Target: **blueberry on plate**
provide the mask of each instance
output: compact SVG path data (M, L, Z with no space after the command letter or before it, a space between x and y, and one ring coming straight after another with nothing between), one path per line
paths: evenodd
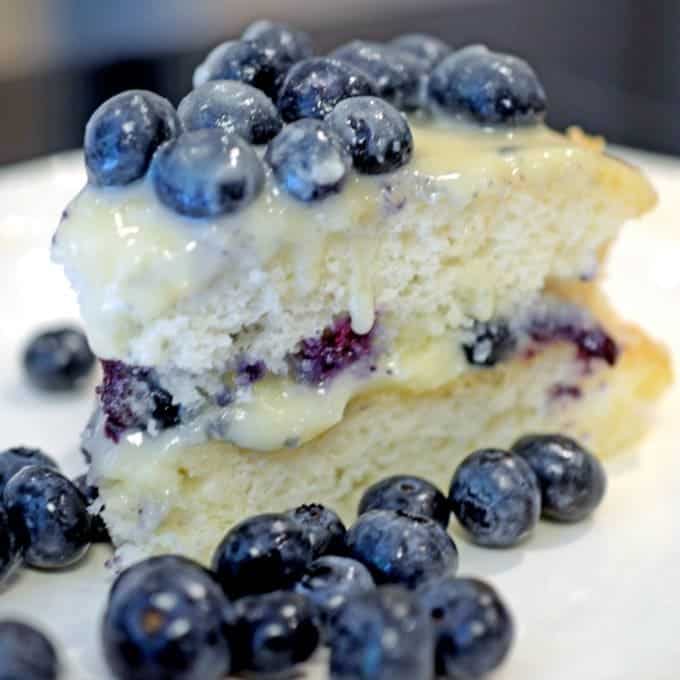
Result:
M451 47L443 41L431 35L420 33L410 33L398 37L391 41L390 45L400 50L408 52L414 56L426 62L430 68L434 67L452 52Z
M439 523L429 518L400 511L384 510L372 510L360 516L347 533L346 540L348 555L364 564L372 574L377 584L401 584L409 588L414 588L427 579L455 573L458 563L458 552L453 540Z
M344 543L346 528L339 516L332 510L320 504L304 504L285 513L300 524L307 536L312 547L312 555L314 559L326 554L341 554L344 549Z
M24 352L23 363L26 374L32 384L40 389L48 391L68 391L77 388L91 373L95 364L95 358L83 333L75 328L65 327L42 332L31 339Z
M18 472L26 467L38 465L39 466L51 468L55 470L59 470L58 464L49 456L39 449L21 446L10 448L0 453L0 497L8 481Z
M178 108L178 114L186 131L208 128L218 128L227 133L235 133L251 144L265 144L281 130L282 124L278 111L272 101L260 90L241 82L224 80L204 83L184 98Z
M542 515L550 519L566 522L580 521L590 515L601 502L606 492L606 473L600 461L591 453L572 438L556 434L522 436L512 447L512 451L523 458L529 465L537 477L541 492L542 506Z
M330 56L333 58L349 64L366 73L376 84L378 96L388 101L399 109L412 110L420 107L423 100L423 91L429 71L428 63L407 52L385 44L360 40L354 40L334 50Z
M124 186L145 176L155 150L164 142L175 137L179 132L181 127L176 113L169 101L151 92L140 90L133 90L119 94L105 102L94 112L86 127L84 142L84 151L89 181L93 184L103 186Z
M0 505L0 585L2 585L14 572L21 562L24 548L19 537L15 531L4 508Z
M341 101L327 117L325 123L341 140L352 156L354 167L360 172L368 174L377 174L391 172L406 164L410 160L413 149L413 139L409 125L404 115L384 100L373 97L355 97Z
M305 531L296 521L283 514L270 513L255 516L242 521L230 530L217 548L213 557L213 568L227 595L233 597L274 591L290 587L304 571L312 559L312 548Z
M450 488L449 499L453 511L460 523L480 546L505 547L516 544L531 532L537 523L541 510L541 498L538 482L534 473L524 459L513 453L498 449L482 449L467 456L455 471Z
M219 586L204 568L188 559L156 559L152 566L145 563L133 567L133 572L125 572L119 577L115 590L110 596L102 624L101 634L105 658L115 677L124 680L146 680L150 678L172 678L176 680L220 680L231 671L231 654L223 620L223 611L226 601Z
M258 20L248 26L242 34L242 39L255 42L276 53L282 61L292 64L313 55L313 49L311 37L306 33L283 23L273 22L269 20Z
M470 332L470 339L463 343L462 348L468 363L483 368L490 368L511 356L515 350L517 345L516 337L505 320L499 319L486 322L475 321Z
M336 135L328 130L323 122L311 119L303 119L287 125L269 144L264 159L272 169L278 183L291 197L304 202L316 201L341 191L351 167L351 158Z
M153 159L151 173L154 188L160 201L169 208L182 215L195 218L215 217L236 212L251 204L263 189L264 171L260 160L252 147L235 134L226 133L218 129L203 129L185 133L160 148Z
M514 56L493 52L480 45L473 45L452 53L435 67L428 82L428 95L431 102L446 113L470 118L480 124L493 125L498 124L527 125L539 123L545 115L547 104L545 92L533 69L524 61Z
M91 525L91 542L96 543L111 543L111 539L108 530L100 513L94 514L90 513ZM99 496L99 491L97 487L89 484L87 480L87 475L83 474L75 478L73 482L85 499L88 507L98 500Z
M234 651L235 668L261 674L266 673L283 672L309 659L319 645L320 637L312 604L303 596L293 592L278 591L260 595L244 597L234 602L235 623L230 634Z
M28 624L13 620L1 620L0 625L0 677L4 680L56 680L59 672L59 664L56 651L52 643L44 634Z
M447 498L435 485L420 477L404 475L396 475L384 479L371 486L364 492L359 504L358 514L362 515L371 510L400 510L413 515L421 515L434 520L440 524L446 529L449 523L450 511Z
M10 522L21 544L25 546L24 558L27 565L46 569L61 568L74 563L84 556L90 546L90 518L84 497L71 481L55 470L45 467L31 466L23 469L12 477L6 485L3 494L3 500Z
M438 677L446 678L472 680L482 677L499 666L508 654L514 637L514 623L509 611L494 589L481 581L469 578L447 578L426 583L417 593L421 604L429 614L435 633L435 669Z
M433 677L434 646L433 631L427 613L422 607L413 593L396 586L389 586L365 593L349 600L334 619L329 639L330 653L330 680L428 680Z
M302 60L293 66L287 74L280 91L277 104L283 120L289 122L304 118L312 118L323 119L335 106L341 100L356 96L376 94L376 87L368 75L349 64L333 59L319 57Z

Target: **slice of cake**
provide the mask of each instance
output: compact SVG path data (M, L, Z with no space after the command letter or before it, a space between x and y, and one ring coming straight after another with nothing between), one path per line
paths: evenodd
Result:
M655 193L638 171L605 154L602 143L576 130L563 135L544 127L545 93L530 66L518 59L473 46L428 60L396 47L354 41L325 58L309 57L306 37L269 23L269 33L219 46L197 70L194 89L175 110L166 100L145 91L126 92L101 106L89 122L84 142L89 183L65 211L52 250L77 290L90 342L104 364L97 407L82 439L110 532L125 557L174 550L206 560L230 525L247 515L320 500L351 518L359 492L380 477L399 472L421 474L444 486L461 456L480 446L506 446L525 432L559 429L584 439L603 455L627 445L644 431L651 406L670 380L665 351L614 317L592 283L606 248L623 222L652 208Z

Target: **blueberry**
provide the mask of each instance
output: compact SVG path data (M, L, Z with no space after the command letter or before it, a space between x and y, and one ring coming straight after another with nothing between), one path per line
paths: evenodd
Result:
M312 118L323 119L335 106L341 100L356 96L375 94L376 86L366 74L351 65L334 59L324 58L310 58L299 62L290 69L282 85L278 100L278 107L284 121L289 122L304 118Z
M342 141L352 156L354 167L360 172L368 174L379 174L393 171L404 165L410 160L413 149L413 140L408 121L400 112L384 100L373 97L354 97L340 102L326 118L326 124Z
M454 542L441 525L432 519L399 511L385 510L372 510L360 516L347 533L346 543L349 556L363 563L369 570L378 584L401 584L413 589L427 579L455 572L458 562L458 553Z
M235 133L251 144L265 144L281 130L282 124L278 111L272 101L262 92L245 83L224 80L206 82L184 98L178 108L178 114L186 130L193 130L207 128L218 128L227 133Z
M221 680L231 669L231 655L223 621L224 596L219 586L201 566L186 559L160 559L149 565L142 563L133 567L134 573L124 572L119 578L115 591L111 594L103 620L101 632L105 658L115 677L126 680L145 680L149 678L172 678L176 680Z
M465 579L447 578L427 583L418 593L420 603L429 613L435 632L435 664L438 677L469 680L480 678L499 666L508 654L514 637L514 622L506 606L492 587L476 579Z
M344 549L344 540L346 532L346 528L339 516L332 510L320 504L305 504L285 513L298 523L306 534L312 547L312 555L314 559L326 554L340 554Z
M118 95L103 103L94 113L87 124L84 142L85 159L90 183L102 186L123 186L142 178L146 173L154 153L161 144L179 134L181 127L177 115L169 101L153 93L140 90L132 90Z
M293 197L304 202L320 200L332 194L339 193L347 177L352 161L338 138L326 128L322 122L310 119L303 119L287 125L270 143L265 154L265 160L271 167L278 183Z
M389 102L399 109L412 110L417 108L422 104L424 84L429 70L427 63L407 52L384 44L359 40L355 40L334 50L330 56L353 66L367 74L377 85L377 95Z
M5 680L56 680L59 670L59 664L57 654L53 645L45 635L33 627L22 622L11 620L1 620L0 625L0 679Z
M263 188L264 174L262 164L254 150L237 135L226 133L218 129L204 129L184 133L159 149L152 162L151 174L155 191L160 201L171 209L182 215L197 218L214 217L235 212L244 208L254 201Z
M475 321L470 333L471 339L462 344L462 348L468 362L472 365L487 368L492 367L511 356L517 347L517 340L506 321L500 319L495 321L483 322Z
M7 483L14 475L25 467L37 465L54 469L59 470L58 464L49 456L39 449L20 446L7 449L0 453L0 496L1 496Z
M424 516L434 520L440 524L446 529L449 523L450 511L446 497L436 486L426 480L419 477L403 475L396 475L384 479L374 484L365 491L359 503L358 515L362 515L371 510L401 510L410 514Z
M261 595L244 597L234 603L235 623L231 635L233 647L235 651L235 664L237 669L261 673L283 672L309 659L318 646L320 637L312 604L304 597L296 593L279 591Z
M218 547L213 558L213 568L226 593L233 597L274 591L290 587L304 571L312 559L312 548L305 532L297 522L283 514L270 513L251 517L238 524L229 531Z
M398 586L389 586L365 593L348 601L335 618L330 636L330 680L428 680L433 677L434 641L432 628L426 611L422 608L414 594Z
M14 572L21 563L24 547L7 514L4 508L0 505L0 585L4 583ZM0 678L2 677L2 673L0 673Z
M90 545L90 518L84 497L71 481L55 470L45 467L31 466L23 469L10 479L3 492L3 499L11 524L25 548L25 561L30 566L44 568L60 568L74 563L84 556Z
M441 40L431 35L419 33L412 33L410 34L405 34L391 41L390 45L401 50L408 52L414 56L426 62L430 68L434 67L452 52L451 47Z
M90 514L90 523L91 527L90 534L91 541L94 543L111 543L111 539L108 530L100 513L94 514ZM75 478L73 482L84 497L88 506L95 502L99 497L99 491L97 487L89 484L87 480L87 475L83 474Z
M255 42L276 53L282 61L291 64L313 55L312 41L309 35L284 23L278 23L267 20L259 20L248 26L242 34L242 39Z
M540 491L535 474L522 458L510 452L497 449L483 449L468 455L458 467L453 477L448 497L454 513L461 524L478 544L495 547L507 547L515 544L530 533L538 521L541 509Z
M567 522L579 521L587 517L601 502L606 492L606 473L601 463L595 456L573 439L559 434L546 434L544 435L529 435L521 438L512 446L512 451L523 458L535 473L541 490L542 506L542 515L550 519Z
M39 334L31 339L24 352L23 363L26 374L33 385L45 391L68 391L77 388L92 371L95 363L95 358L83 333L75 328L56 328Z
M543 119L547 105L545 92L533 69L524 61L514 56L489 51L486 47L475 45L457 51L445 58L433 71L428 83L428 94L431 101L446 113L468 117L481 124L535 124Z

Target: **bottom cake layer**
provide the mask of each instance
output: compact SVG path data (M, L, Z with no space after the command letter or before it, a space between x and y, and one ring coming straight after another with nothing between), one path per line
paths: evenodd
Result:
M649 425L653 404L672 379L666 351L635 328L618 322L592 287L583 287L578 294L617 342L620 352L615 367L602 360L583 360L570 342L558 341L545 346L540 352L520 355L493 368L471 370L444 389L418 396L393 390L368 394L351 401L341 423L301 447L264 453L244 450L223 442L209 442L190 447L113 447L92 461L91 478L99 487L105 518L123 564L150 553L180 552L206 562L227 530L240 519L259 512L284 510L306 502L321 502L337 510L347 522L353 520L360 495L367 486L381 478L398 472L425 476L445 489L461 457L479 447L508 446L519 436L532 432L562 432L586 442L600 457L612 454L636 441Z

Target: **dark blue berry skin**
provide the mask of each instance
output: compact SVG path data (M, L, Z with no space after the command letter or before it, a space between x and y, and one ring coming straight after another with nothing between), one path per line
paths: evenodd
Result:
M134 90L119 94L101 105L90 118L85 131L84 149L89 181L93 184L101 186L124 186L145 176L155 150L163 143L178 135L181 128L178 117L170 102L151 92Z
M309 35L284 23L279 23L266 20L258 20L247 27L242 34L242 40L252 41L261 45L277 54L280 60L292 64L305 58L311 57L313 53L312 41Z
M314 559L327 554L343 554L346 528L339 516L332 510L320 504L305 504L285 513L298 523L306 534L312 547L312 555Z
M410 515L401 511L383 510L372 510L360 516L347 533L346 541L348 556L361 562L370 570L377 584L400 584L412 589L428 579L454 573L458 565L458 553L455 544L444 528L434 520L418 515Z
M299 201L308 202L317 201L341 191L351 167L351 158L337 137L320 121L309 119L303 119L287 125L270 143L265 154L265 161L269 164L278 183L288 194Z
M0 453L0 495L2 494L7 483L14 475L25 467L38 465L39 466L51 468L55 470L59 470L58 464L49 456L39 449L20 446L8 449Z
M365 593L349 600L334 619L329 641L330 649L330 680L429 680L434 677L434 644L433 631L427 613L422 607L413 593L396 586L389 586Z
M447 578L426 583L418 592L419 601L429 614L435 631L435 664L438 677L460 680L476 680L497 668L507 656L514 638L514 623L509 611L494 589L479 580L467 578Z
M605 494L607 483L605 470L600 462L595 456L573 439L562 435L552 434L530 435L520 438L512 447L512 451L523 458L535 473L541 490L542 506L542 515L547 518L565 522L581 521L591 514L601 502Z
M413 140L410 128L405 116L384 100L373 97L354 97L340 102L326 118L326 124L341 140L352 156L354 166L359 172L367 174L379 174L393 171L406 164L410 160L413 150Z
M403 475L396 475L384 479L374 484L365 491L359 503L358 515L362 515L371 510L400 510L413 515L421 515L434 520L446 529L448 525L450 516L450 510L446 496L434 485L426 480L419 477Z
M159 149L152 162L151 173L154 188L159 199L163 204L181 215L197 218L215 217L236 212L251 204L263 189L264 173L262 164L254 150L237 135L226 133L218 129L205 129L187 132Z
M21 622L12 620L1 620L0 625L0 679L5 680L56 680L59 672L59 663L55 648L45 635L31 626Z
M124 572L119 578L109 600L102 624L101 634L105 658L115 677L124 680L146 680L150 678L181 680L220 680L229 673L231 666L231 655L223 620L223 611L226 601L220 587L203 567L186 559L156 560L151 566L143 563L132 568L133 572Z
M278 591L266 594L241 598L234 603L235 624L230 633L235 656L234 661L236 669L250 671L258 674L283 672L309 659L317 648L320 640L320 636L312 603L301 595L291 592Z
M407 52L384 44L359 40L355 40L338 48L331 53L331 57L352 65L364 72L376 83L378 96L386 100L399 109L412 110L419 108L423 100L423 91L426 79L429 74L428 63Z
M218 128L227 133L236 133L249 143L257 145L265 144L281 130L282 124L278 111L271 99L262 92L245 83L224 80L207 82L193 91L183 99L178 108L178 114L186 131L209 128Z
M0 505L0 585L2 585L14 572L17 567L21 564L24 547L19 537L15 531L4 508Z
M473 339L461 345L467 360L471 365L483 368L489 368L510 357L515 351L517 344L517 339L504 320L493 320L495 321L483 322L475 321L471 331Z
M452 50L450 46L441 40L431 35L419 33L413 33L400 36L390 42L390 45L398 49L405 51L426 62L430 68L434 67L450 54Z
M376 94L376 86L368 75L347 63L332 59L319 57L306 59L295 64L288 73L282 85L277 104L282 117L287 123L303 118L311 118L322 119L331 112L338 102L351 97Z
M484 125L506 124L511 125L529 125L539 123L544 117L547 105L545 92L533 69L524 61L514 56L492 52L480 45L474 45L457 51L445 58L433 71L428 82L428 95L431 102L446 113L466 117Z
M47 569L61 568L76 562L84 556L90 545L90 518L84 497L71 481L53 469L39 466L31 466L23 469L10 479L3 492L3 500L11 525L25 548L24 558L27 565Z
M251 517L234 526L227 534L218 547L213 557L213 569L228 596L235 597L274 591L290 587L304 571L312 559L312 548L306 533L298 523L284 514L269 513Z
M111 539L107 528L101 514L90 514L90 519L91 529L90 534L91 542L96 543L111 543ZM73 482L84 497L88 506L95 502L99 497L99 491L97 487L89 484L87 480L87 475L83 474L75 478Z
M507 547L516 544L531 532L537 523L541 510L541 498L538 482L534 473L524 459L510 452L497 449L482 449L471 454L463 460L454 474L449 493L449 499L452 509L458 520L478 544L493 547Z
M54 392L75 390L91 373L95 364L95 358L83 333L75 328L58 328L41 333L30 340L24 353L23 363L26 374L32 384L42 390Z

